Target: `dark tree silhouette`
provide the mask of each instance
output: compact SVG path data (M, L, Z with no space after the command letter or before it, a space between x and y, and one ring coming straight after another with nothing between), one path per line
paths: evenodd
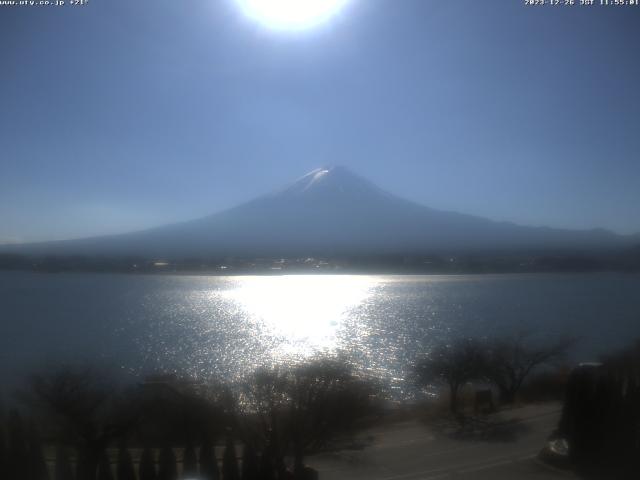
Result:
M196 452L192 442L189 442L184 450L183 455L183 465L182 478L191 478L197 476L198 472L198 462Z
M6 442L5 437L5 432L3 422L1 422L5 419L0 416L0 477L8 474L8 454Z
M23 421L20 414L14 410L9 413L8 426L8 438L9 442L8 449L8 478L28 478L29 473L28 471L29 453L27 445L27 441Z
M275 467L273 459L274 455L269 447L268 447L263 450L260 460L259 479L262 480L275 480Z
M139 469L139 480L156 480L157 478L154 455L152 450L148 448L144 448L140 458Z
M242 480L259 480L259 471L258 460L256 452L253 446L249 443L244 445L242 464Z
M49 473L44 456L43 449L38 432L34 424L31 423L29 431L29 439L28 443L29 457L28 463L29 473L29 480L49 480Z
M84 445L77 449L76 474L76 480L92 480L96 478L99 459L99 452L93 449L90 449Z
M430 385L435 382L440 382L448 385L450 397L450 411L454 414L458 414L459 404L458 400L460 388L469 381L480 378L484 371L484 349L480 342L472 339L462 339L439 345L432 349L428 356L419 362L417 368L418 378L423 385Z
M160 452L159 459L158 480L177 480L177 471L176 458L172 448L166 445Z
M135 470L132 458L130 453L125 444L121 443L118 451L117 464L117 480L136 480Z
M225 413L219 404L219 398L225 389L216 385L204 385L191 379L187 376L169 375L156 375L146 378L138 392L137 399L140 405L141 417L136 429L139 436L143 441L158 444L185 445L195 439L202 438L208 434L217 434L219 429L225 422Z
M227 438L224 452L223 457L223 480L240 480L239 470L236 452L234 444L230 435Z
M332 360L319 360L290 369L287 376L287 391L288 403L286 424L287 436L293 447L295 474L300 476L304 468L304 455L307 450L320 448L326 445L336 434L349 432L361 418L371 412L371 387L354 376L348 365ZM282 456L275 460L281 460Z
M56 449L56 460L54 472L54 480L73 480L73 472L67 448L63 446L58 445Z
M107 451L103 450L100 456L97 472L97 480L114 480L113 473L112 474L111 463Z
M358 421L371 412L371 389L368 383L356 377L348 366L336 360L320 359L306 364L287 368L261 369L247 383L244 404L249 405L253 416L259 419L255 423L258 427L251 437L258 440L263 447L261 466L271 461L274 472L282 471L283 459L288 450L293 449L296 470L302 468L305 453L323 446L338 434L350 432ZM261 474L265 474L265 468L261 468Z
M22 395L24 401L56 427L59 437L68 439L78 447L77 480L94 479L101 453L111 441L123 437L137 422L139 414L135 407L135 401L120 402L114 385L104 373L91 368L74 369L66 368L50 373L32 377L30 391Z
M215 450L209 437L206 435L200 450L200 455L199 459L200 467L200 474L203 480L219 480L220 476L219 472L217 459L215 455Z
M501 403L513 403L517 394L527 377L537 368L546 364L548 365L563 358L568 350L574 342L572 339L564 338L545 345L533 345L530 332L526 332L510 337L492 340L486 345L485 376L498 387Z

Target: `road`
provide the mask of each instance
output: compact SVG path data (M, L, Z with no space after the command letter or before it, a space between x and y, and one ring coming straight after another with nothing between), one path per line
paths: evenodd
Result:
M537 460L537 455L544 446L549 435L556 426L560 413L560 404L549 403L504 411L490 417L490 423L462 437L449 434L441 428L430 427L417 420L407 421L368 431L369 444L361 450L347 450L314 456L308 459L308 463L319 471L321 480L434 480L445 479L538 480L576 478L571 474L554 469Z

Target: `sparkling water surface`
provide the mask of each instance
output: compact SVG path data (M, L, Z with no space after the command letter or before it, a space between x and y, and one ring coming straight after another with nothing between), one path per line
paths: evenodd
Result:
M204 380L212 378L239 379L259 366L299 361L323 353L343 356L363 371L383 378L400 390L416 358L426 352L431 344L456 336L489 336L526 330L550 337L569 335L581 338L570 355L572 361L589 361L640 336L640 275L607 273L589 274L455 275L449 276L323 275L222 277L218 276L74 274L41 274L0 271L0 373L8 386L28 374L59 363L80 362L111 366L135 378L150 372L181 371Z

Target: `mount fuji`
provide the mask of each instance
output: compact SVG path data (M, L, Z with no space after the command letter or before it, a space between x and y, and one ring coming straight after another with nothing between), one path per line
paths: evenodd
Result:
M316 169L281 190L260 197L230 209L199 219L126 234L44 243L0 246L0 251L40 255L78 255L141 256L149 258L171 258L237 256L253 257L268 256L304 256L465 253L570 251L587 252L625 248L640 243L640 235L624 236L600 229L582 231L523 226L457 213L437 210L409 201L387 192L345 168L336 166Z

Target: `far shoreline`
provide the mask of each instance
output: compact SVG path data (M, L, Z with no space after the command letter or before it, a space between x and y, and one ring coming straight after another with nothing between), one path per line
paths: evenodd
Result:
M474 271L443 272L425 271L420 272L367 270L324 270L264 271L260 270L252 271L222 271L176 270L152 271L84 270L64 269L55 271L34 269L6 269L0 268L0 274L13 273L51 275L62 275L66 274L81 275L85 274L98 275L107 275L151 277L218 277L222 278L243 277L263 277L328 276L361 276L410 277L470 277L543 276L610 275L614 274L634 276L640 275L640 270L609 269L597 270L559 270L551 271L547 270L523 271L486 271L482 272Z

